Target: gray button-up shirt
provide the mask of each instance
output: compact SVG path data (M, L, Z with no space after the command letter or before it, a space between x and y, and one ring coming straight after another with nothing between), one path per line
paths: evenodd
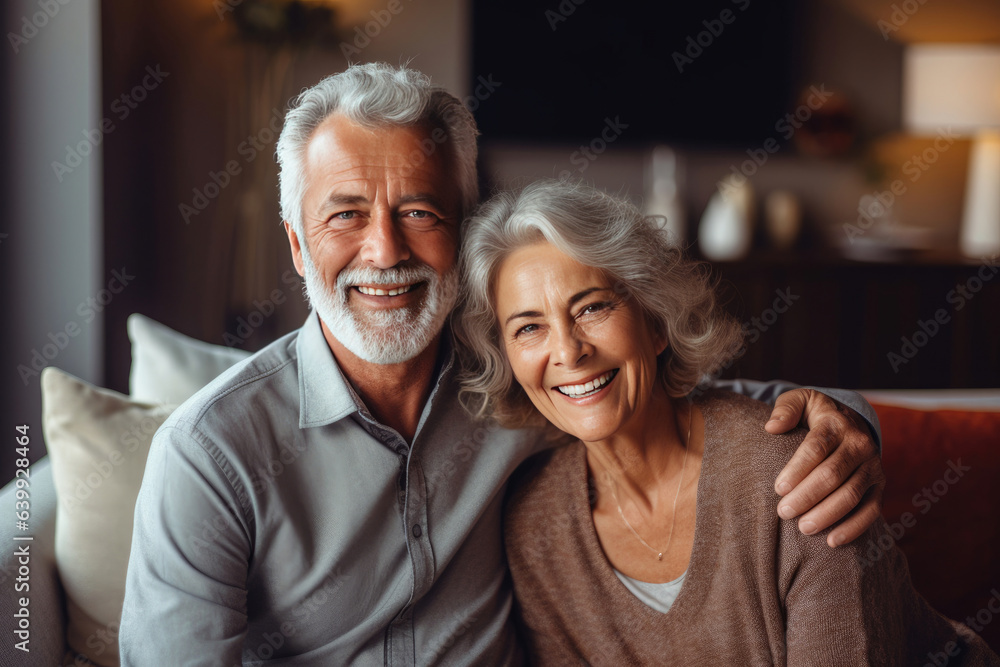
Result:
M451 354L447 354L410 446L393 430L375 421L340 372L314 312L303 326L222 375L178 409L155 435L137 503L120 636L122 665L342 665L519 664L522 656L510 622L512 598L501 539L501 508L507 478L520 462L545 446L536 432L507 430L472 420L459 404ZM734 388L765 399L776 393L777 385L748 384ZM850 404L871 420L871 410L862 400Z
M501 429L473 421L459 404L450 354L445 360L410 447L397 432L374 421L338 368L314 312L300 331L289 334L224 374L178 409L154 437L137 506L120 637L123 665L232 665L257 663L307 665L518 664L521 656L509 618L512 601L501 540L501 507L506 480L519 463L543 446L537 433Z

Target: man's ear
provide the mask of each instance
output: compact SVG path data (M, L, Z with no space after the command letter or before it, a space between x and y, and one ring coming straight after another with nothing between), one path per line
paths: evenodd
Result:
M298 236L288 221L283 221L283 224L287 235L288 235L293 263L297 272L300 276L304 277L304 266L301 247Z

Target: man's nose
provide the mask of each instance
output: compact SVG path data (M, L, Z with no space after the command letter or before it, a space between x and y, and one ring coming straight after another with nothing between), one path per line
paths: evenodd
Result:
M361 255L361 260L380 269L388 269L410 258L410 251L406 240L390 212L376 212L373 216L366 230L366 236Z

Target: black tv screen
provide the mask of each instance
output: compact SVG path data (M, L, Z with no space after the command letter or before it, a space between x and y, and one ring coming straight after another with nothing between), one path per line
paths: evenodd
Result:
M773 135L775 122L791 110L795 99L794 6L791 0L715 0L703 2L643 2L636 0L476 0L473 4L473 108L485 142L500 141L559 143L588 141L601 134L609 120L617 123L621 143L663 142L692 147L739 147L753 144Z

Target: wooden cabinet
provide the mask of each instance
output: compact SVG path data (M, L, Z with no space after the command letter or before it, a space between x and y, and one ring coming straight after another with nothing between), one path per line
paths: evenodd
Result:
M726 308L744 323L748 333L746 352L722 376L761 379L779 378L803 384L852 388L967 388L1000 386L1000 257L978 262L938 253L909 257L905 261L879 263L854 261L827 255L759 255L743 261L712 263Z

